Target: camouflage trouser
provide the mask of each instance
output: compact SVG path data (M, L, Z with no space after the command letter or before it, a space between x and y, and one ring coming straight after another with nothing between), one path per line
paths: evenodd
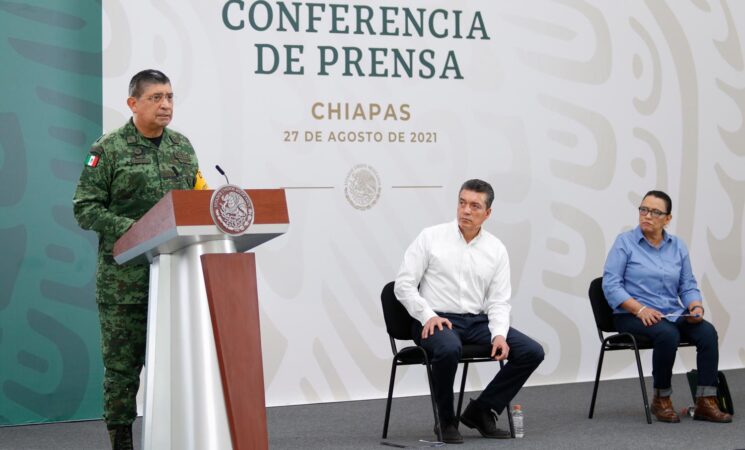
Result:
M147 304L98 304L101 329L103 363L105 368L103 388L104 392L104 420L107 425L125 425L130 424L136 419L136 396L139 386L139 375L144 363L145 353L147 314Z

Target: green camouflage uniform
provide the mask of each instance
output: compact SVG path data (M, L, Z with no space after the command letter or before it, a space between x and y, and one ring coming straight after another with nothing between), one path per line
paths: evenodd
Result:
M73 201L74 215L80 226L97 232L99 241L96 280L96 298L99 308L104 368L104 419L108 425L129 425L136 417L136 395L139 385L139 374L144 364L149 274L149 264L116 264L112 257L113 243L120 237L171 189L193 189L197 178L198 163L194 150L187 138L176 132L165 129L159 147L140 134L131 119L126 125L98 139L91 147L88 161L82 172Z

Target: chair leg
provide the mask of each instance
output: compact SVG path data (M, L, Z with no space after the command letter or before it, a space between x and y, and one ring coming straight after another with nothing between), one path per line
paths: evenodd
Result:
M588 418L593 419L594 410L599 384L599 380L601 372L604 356L605 351L605 347L601 345L601 351L598 362L596 374L591 402Z
M513 418L511 412L512 408L511 406L511 402L508 402L505 408L508 420L510 434L513 439L515 438L515 432ZM500 366L500 370L503 369L504 365L504 361L499 361Z
M511 403L506 404L506 412L508 420L510 434L513 439L516 437L515 432L514 423L513 421Z
M469 363L464 361L463 366L462 377L460 389L459 393L459 397L456 414L456 419L458 424L459 424L463 401L464 391L467 375Z
M642 394L647 422L648 424L652 424L652 421L650 412L650 408L643 376L643 372L640 359L639 351L636 345L634 348L637 366L639 378Z
M392 364L388 395L387 400L385 416L384 421L384 426L382 436L383 440L387 438L387 434L389 423L390 413L392 401L392 397L394 385L396 370L397 367L395 359L394 359Z
M432 404L434 417L435 421L435 427L437 434L438 439L441 443L443 440L442 429L442 425L439 418L439 413L437 405L435 398L435 392L433 382L432 371L431 366L428 359L425 359L428 381L430 389L430 396Z

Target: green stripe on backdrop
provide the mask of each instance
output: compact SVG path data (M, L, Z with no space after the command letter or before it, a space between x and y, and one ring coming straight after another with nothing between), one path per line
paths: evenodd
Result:
M101 386L103 369L100 358L97 313L94 297L95 235L78 229L72 214L71 199L89 146L102 132L101 0L68 0L0 1L0 246L2 253L0 260L0 425L97 418L101 416Z

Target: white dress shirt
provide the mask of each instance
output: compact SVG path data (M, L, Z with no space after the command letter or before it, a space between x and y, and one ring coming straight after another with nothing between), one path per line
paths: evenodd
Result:
M510 306L508 302L511 295L510 270L507 250L501 241L482 227L478 235L467 244L456 221L425 228L406 251L395 284L394 293L412 317L424 324L431 318L437 315L435 311L446 313L458 313L487 314L492 340L497 336L506 337L510 325L509 320Z

